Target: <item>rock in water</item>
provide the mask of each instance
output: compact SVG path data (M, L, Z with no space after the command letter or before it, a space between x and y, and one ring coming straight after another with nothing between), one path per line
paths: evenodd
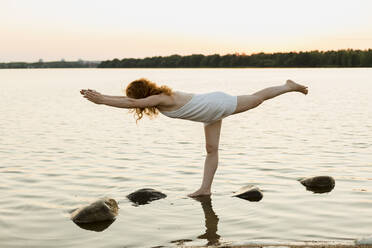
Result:
M318 176L316 177L306 178L298 180L306 187L306 189L315 193L326 193L332 191L335 186L335 181L332 177L328 176Z
M160 192L150 188L145 188L136 191L128 195L127 198L134 203L141 205L146 204L152 201L164 198L166 197L166 195Z
M260 190L260 189L256 187L249 185L251 186L247 186L243 187L237 192L232 196L234 197L238 197L249 201L253 201L255 202L259 201L263 198L263 194Z
M119 209L117 202L113 199L108 198L104 198L96 201L87 206L82 207L74 211L71 215L71 220L72 220L76 223L92 223L97 222L114 220L118 213L118 207Z

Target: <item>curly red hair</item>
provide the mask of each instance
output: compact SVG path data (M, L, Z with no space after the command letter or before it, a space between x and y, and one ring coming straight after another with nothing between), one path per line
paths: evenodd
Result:
M165 85L159 86L155 83L148 80L149 79L142 78L132 82L127 86L126 91L126 95L131 98L139 99L141 98L145 98L149 96L160 94L172 95L172 89ZM137 117L136 121L140 120L143 116L144 114L150 117L150 118L155 117L158 113L158 109L155 107L149 107L145 108L135 108L129 111L133 112L136 117Z

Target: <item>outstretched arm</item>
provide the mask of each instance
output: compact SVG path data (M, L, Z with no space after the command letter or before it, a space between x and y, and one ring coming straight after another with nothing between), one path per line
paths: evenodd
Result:
M136 99L123 96L112 96L104 95L100 93L93 90L81 90L80 92L83 96L83 97L92 102L98 104L103 104L109 106L121 108L143 108L156 106L161 104L162 102L162 96L160 95L155 95L140 99Z
M103 96L108 98L117 99L121 99L127 97L125 96L113 96L100 94ZM91 91L89 92L93 92L100 93L94 90L89 89L85 90L87 89L82 89L80 92L83 96L85 93Z

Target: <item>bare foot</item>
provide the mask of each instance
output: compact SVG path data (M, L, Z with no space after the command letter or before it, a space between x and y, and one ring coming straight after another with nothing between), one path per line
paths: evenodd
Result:
M202 190L200 189L194 192L195 193L188 194L188 197L195 197L204 196L208 196L206 195L210 196L211 194L210 190Z
M308 91L308 87L307 87L303 85L298 84L291 80L287 80L286 83L287 86L294 91L300 92L306 95L307 95Z

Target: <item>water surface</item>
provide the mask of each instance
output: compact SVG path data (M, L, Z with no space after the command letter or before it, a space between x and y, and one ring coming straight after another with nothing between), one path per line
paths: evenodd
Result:
M370 227L372 216L372 106L371 101L372 69L105 69L37 69L31 70L0 70L0 128L1 132L0 147L0 227L0 247L138 247L222 244L282 243L313 241L351 242L355 239L372 234ZM246 113L226 118L223 122L220 145L220 161L214 184L212 197L199 201L184 197L199 187L205 154L204 147L203 124L160 116L153 120L145 119L136 125L133 116L126 110L92 104L81 97L78 91L82 88L92 88L107 94L120 95L128 82L141 77L146 77L161 84L166 84L176 90L200 93L214 91L224 91L231 94L250 94L265 87L281 84L289 78L310 86L308 97L294 92L273 99ZM82 229L69 220L70 212L75 208L105 196L118 200L120 208L119 217L105 231L97 232ZM298 183L298 178L328 174L336 179L336 187L331 193L313 194ZM132 205L126 198L129 193L144 187L155 188L167 194L167 198L137 207ZM254 203L231 197L232 193L241 187L250 184L256 185L264 191L264 199Z

